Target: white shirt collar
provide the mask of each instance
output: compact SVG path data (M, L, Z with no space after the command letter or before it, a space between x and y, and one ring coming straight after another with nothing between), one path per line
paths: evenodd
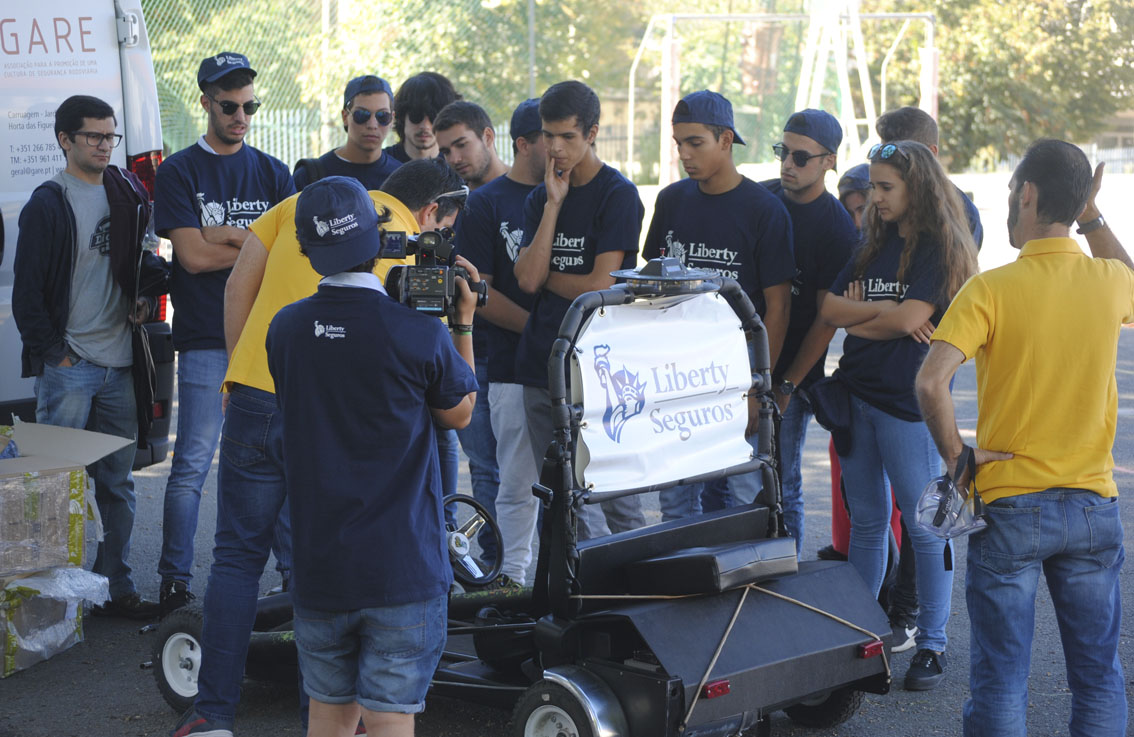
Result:
M352 272L340 272L340 273L324 277L320 282L321 285L372 289L383 294L387 294L378 276L372 273Z
M209 153L215 155L219 155L208 143L204 135L202 135L197 142L199 146Z

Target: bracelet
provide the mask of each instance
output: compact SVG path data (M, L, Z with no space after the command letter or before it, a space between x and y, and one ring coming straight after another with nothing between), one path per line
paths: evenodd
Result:
M1101 214L1098 217L1085 223L1081 223L1079 227L1076 229L1076 233L1084 235L1088 234L1107 225Z
M450 331L459 335L471 335L473 331L473 324L465 324L449 323Z

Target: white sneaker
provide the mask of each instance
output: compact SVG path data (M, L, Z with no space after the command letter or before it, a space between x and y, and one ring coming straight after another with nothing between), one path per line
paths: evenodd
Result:
M920 632L913 620L903 619L891 621L892 633L892 639L891 652L903 652L915 646L915 637Z

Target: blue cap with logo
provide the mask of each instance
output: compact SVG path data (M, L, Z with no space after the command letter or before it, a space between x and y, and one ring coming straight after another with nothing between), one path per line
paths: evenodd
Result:
M838 181L838 192L840 197L850 192L867 190L870 188L869 175L869 165L864 163L848 169Z
M789 132L808 137L815 141L832 153L836 153L841 142L843 134L842 126L834 116L822 110L808 108L794 113L789 118L783 132Z
M542 121L539 111L539 104L540 98L529 98L518 105L512 114L509 131L512 139L515 140L523 136L542 130Z
M296 202L295 220L297 239L304 249L315 271L325 276L340 273L377 256L381 245L378 217L374 203L361 183L353 177L330 176L304 187Z
M375 75L363 75L350 80L345 88L343 105L345 109L358 94L386 93L393 105L394 94L391 87L387 81Z
M690 94L681 99L675 108L670 123L696 123L724 127L730 129L734 135L734 142L745 146L744 141L735 129L732 106L729 100L718 93L707 90L702 90Z
M257 72L252 69L246 56L233 52L222 52L214 56L208 57L201 62L197 76L199 87L203 89L206 84L214 82L230 73L239 69L247 69L254 78Z

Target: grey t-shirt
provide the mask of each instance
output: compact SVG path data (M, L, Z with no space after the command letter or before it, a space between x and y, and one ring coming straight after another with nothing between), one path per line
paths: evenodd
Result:
M108 200L103 185L91 185L63 171L53 179L62 186L76 218L76 238L74 251L68 322L65 331L65 339L73 351L90 362L107 367L125 367L133 364L132 345L128 320L129 298L115 281L111 269L110 246L110 216Z

